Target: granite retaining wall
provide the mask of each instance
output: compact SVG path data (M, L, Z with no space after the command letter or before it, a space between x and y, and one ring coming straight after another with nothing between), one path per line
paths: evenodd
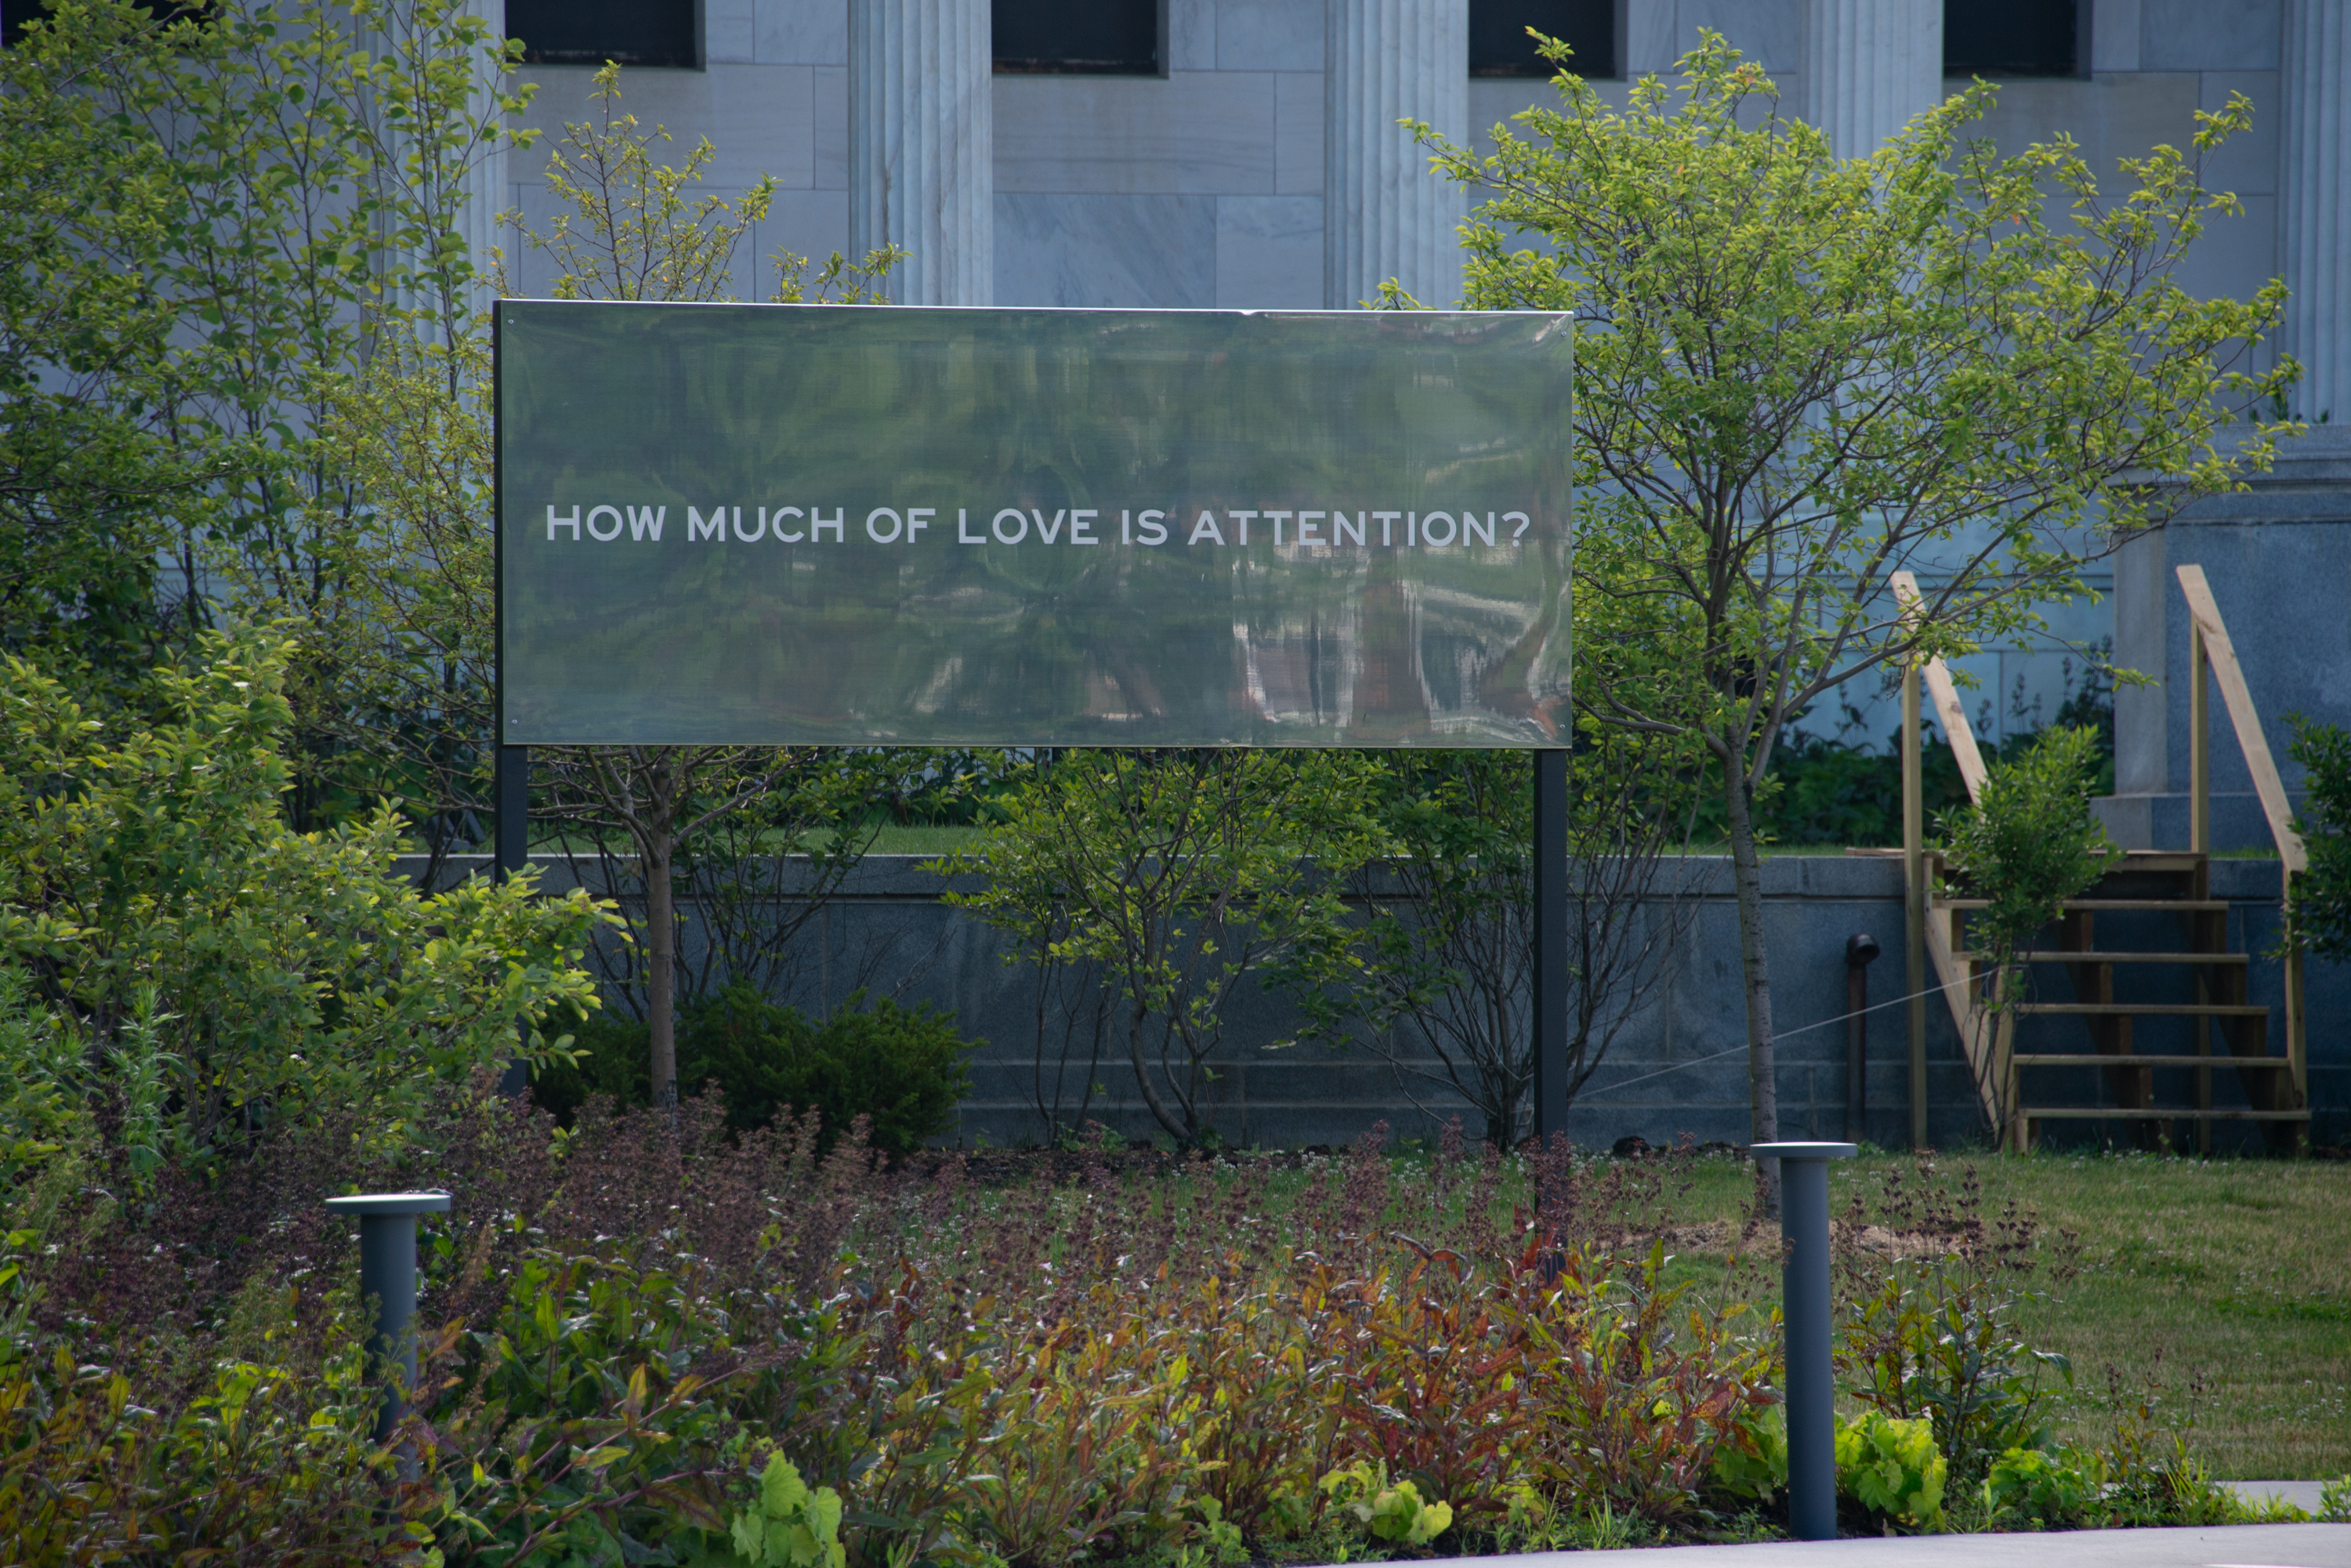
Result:
M1004 937L940 897L953 885L914 857L872 855L854 871L804 937L799 971L780 998L821 1013L858 987L944 1008L980 1046L956 1134L966 1145L1021 1144L1046 1136L1051 1113L1068 1122L1081 1114L1136 1137L1154 1132L1114 1029L1093 1049L1090 998L1066 998L1079 1027L1065 1031L1061 1004L1048 1006L1041 1048L1035 967L1008 961ZM1777 855L1763 864L1783 1136L1905 1143L1909 1102L1899 862L1890 857ZM1629 1021L1574 1104L1568 1131L1579 1145L1604 1145L1634 1134L1658 1145L1685 1134L1744 1144L1749 1127L1737 930L1728 861L1709 856L1679 862L1698 907L1654 1003ZM1461 1107L1426 1087L1408 1092L1395 1069L1366 1051L1273 1044L1296 1032L1300 1015L1287 999L1247 981L1230 1003L1209 1100L1219 1132L1243 1147L1345 1143L1382 1120L1400 1135L1430 1135ZM2312 964L2307 977L2315 1141L2351 1144L2351 967ZM2253 953L2252 999L2282 1008L2282 967L2262 956L2277 930L2276 862L2220 860L2212 863L2213 895L2230 899L2231 946ZM1930 1136L1946 1148L1981 1139L1980 1119L1948 1009L1936 998L1927 1011ZM1885 951L1871 971L1868 1026L1867 1126L1845 1126L1845 940L1857 931L1875 935ZM2019 1049L2073 1052L2091 1049L2079 1020L2033 1018L2021 1027ZM2177 946L2158 926L2178 917L2151 914L2136 932L2119 916L2105 916L2101 939L2115 945ZM2141 1021L2141 1050L2189 1050L2184 1020ZM2053 1144L2128 1135L2121 1126L2077 1123L2045 1129ZM549 886L571 885L575 870L559 856L538 855ZM2188 976L2139 973L2122 982L2186 989ZM2216 1103L2242 1103L2234 1073L2215 1074ZM2097 1099L2096 1071L2084 1069L2072 1084L2048 1084ZM2257 1134L2223 1124L2220 1146L2253 1146ZM2072 996L2057 970L2043 975L2053 1000ZM486 862L457 856L446 874L471 874ZM2184 1075L2158 1085L2165 1098L2184 1101ZM1426 1047L1405 1040L1396 1054L1426 1062ZM2273 1049L2283 1051L2283 1011L2272 1012Z

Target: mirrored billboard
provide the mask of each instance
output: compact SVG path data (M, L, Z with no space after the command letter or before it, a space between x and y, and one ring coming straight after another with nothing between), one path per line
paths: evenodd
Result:
M1570 319L1541 313L1109 311L503 301L498 308L499 588L505 740L510 744L1527 747L1562 745L1569 684Z

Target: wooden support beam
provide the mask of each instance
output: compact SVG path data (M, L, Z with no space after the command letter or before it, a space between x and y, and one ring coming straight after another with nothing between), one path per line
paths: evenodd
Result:
M2307 869L2307 852L2293 824L2293 812L2235 652L2200 566L2184 563L2176 569L2202 650L2220 689L2274 841L2289 874Z
M2192 695L2194 819L2199 850L2210 852L2209 718L2206 713L2204 667L2208 663L2222 697L2281 859L2283 900L2291 904L2293 877L2308 870L2307 850L2293 825L2293 812L2232 643L2201 567L2189 562L2174 569L2190 614L2195 685ZM2302 956L2293 952L2285 962L2285 1028L2288 1056L2294 1066L2294 1103L2307 1106L2307 1047Z
M1980 800L1987 770L1951 674L1942 660L1935 657L1923 663L1923 674L1971 802ZM1897 600L1913 615L1923 609L1923 597L1913 574L1906 570L1893 573L1890 580Z

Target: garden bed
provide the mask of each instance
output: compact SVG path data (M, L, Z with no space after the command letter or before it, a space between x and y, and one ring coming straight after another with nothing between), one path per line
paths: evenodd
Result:
M1184 1157L1118 1148L920 1155L893 1170L803 1125L729 1140L710 1101L666 1115L585 1113L571 1134L491 1096L443 1103L402 1153L374 1157L357 1123L290 1133L207 1185L168 1175L144 1225L120 1225L99 1180L55 1186L44 1226L88 1243L19 1258L0 1496L81 1512L78 1541L174 1514L190 1542L306 1530L349 1560L393 1559L430 1540L450 1561L716 1561L742 1527L862 1565L1280 1563L1778 1535L1776 1227L1754 1213L1751 1167L1732 1155L1497 1157L1475 1146ZM2310 1476L2345 1469L2342 1343L2340 1247L2351 1172L2339 1165L2044 1159L1918 1162L1877 1155L1838 1171L1844 1502L1851 1529L1875 1531L2222 1521L2249 1515L2214 1475ZM365 1443L350 1241L316 1197L354 1177L365 1186L448 1186L455 1212L425 1227L424 1372L406 1436L423 1479L402 1487ZM1955 1376L1934 1346L1949 1329L1987 1375ZM2072 1385L2034 1350L2070 1355Z

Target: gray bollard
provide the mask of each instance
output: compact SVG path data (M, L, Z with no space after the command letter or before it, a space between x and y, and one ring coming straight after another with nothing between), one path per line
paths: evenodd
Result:
M402 1391L412 1388L418 1372L413 1319L416 1298L416 1216L449 1210L451 1200L446 1193L413 1192L347 1196L328 1199L326 1206L335 1212L358 1215L360 1219L360 1286L362 1296L375 1296L379 1303L375 1332L370 1341L368 1357L371 1378L381 1387L373 1435L379 1443L387 1439L403 1412ZM403 1479L414 1479L414 1458L404 1454L400 1464Z
M1785 1389L1791 1530L1799 1540L1836 1539L1831 1278L1828 1222L1827 1160L1854 1156L1857 1148L1851 1143L1782 1142L1750 1145L1753 1158L1778 1158L1781 1169L1782 1232L1787 1249L1783 1270L1783 1326L1786 1368Z

